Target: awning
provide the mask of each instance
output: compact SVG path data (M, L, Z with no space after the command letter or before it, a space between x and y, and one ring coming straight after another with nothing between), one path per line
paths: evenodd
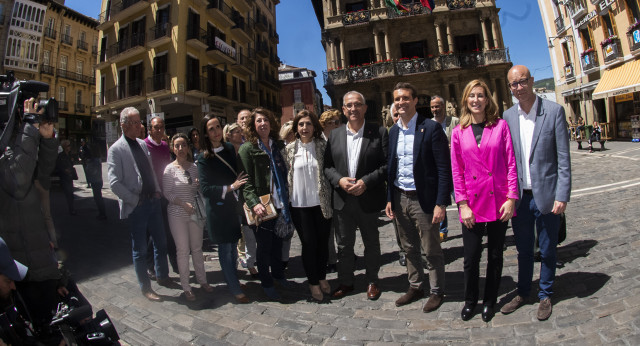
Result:
M636 60L625 63L624 65L605 71L592 95L592 99L598 99L640 91L640 60Z
M563 97L571 96L574 95L579 94L583 92L587 92L595 89L598 84L600 80L597 80L590 82L574 88L562 91L561 93Z

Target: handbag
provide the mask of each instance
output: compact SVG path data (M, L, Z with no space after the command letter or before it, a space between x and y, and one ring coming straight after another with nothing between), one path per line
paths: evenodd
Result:
M260 202L265 208L267 212L267 215L263 217L258 217L252 209L248 207L246 203L243 204L243 208L247 221L248 225L259 225L261 222L270 220L275 218L278 216L277 211L271 199L271 194L267 194L259 197Z
M206 212L204 200L202 195L199 189L194 197L193 209L194 207L194 214L191 215L191 219L195 222L202 228L206 222L207 217Z

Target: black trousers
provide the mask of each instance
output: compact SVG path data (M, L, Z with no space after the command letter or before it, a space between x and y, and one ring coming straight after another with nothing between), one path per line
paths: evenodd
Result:
M473 228L469 229L462 223L464 258L465 303L476 304L479 297L479 267L482 251L482 238L486 231L488 238L488 258L483 303L484 304L494 305L496 302L501 279L503 264L503 248L508 222L498 221L482 223L476 223Z
M103 182L99 181L101 182L94 182L90 183L92 189L93 197L94 200L98 209L100 217L101 216L106 216L105 205L101 190L103 186Z
M326 265L328 258L328 245L331 223L331 219L325 219L319 205L314 207L302 207L304 208L291 207L291 216L302 245L302 260L304 269L310 285L318 285L320 280L326 280Z
M261 286L265 288L270 288L274 286L274 279L281 280L285 278L284 272L284 268L282 260L282 253L283 239L277 236L274 231L277 222L277 218L263 222L258 226L250 226L254 232L256 241L256 259Z
M68 211L70 214L75 212L74 203L74 197L73 188L74 190L73 184L73 180L67 179L60 179L60 184L68 206Z
M169 263L171 266L174 273L179 273L177 261L177 252L174 240L170 230L168 219L167 208L169 203L167 199L162 198L161 203L161 207L165 231L166 239L167 254L169 259ZM147 262L147 266L150 271L155 271L154 253L154 249L151 237L148 231L147 234L147 257L146 255Z

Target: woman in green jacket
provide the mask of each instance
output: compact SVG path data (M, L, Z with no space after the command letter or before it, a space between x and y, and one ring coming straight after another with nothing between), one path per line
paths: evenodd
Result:
M278 213L278 217L262 222L252 227L256 236L257 248L256 254L258 267L258 272L262 287L269 298L276 300L280 298L274 287L274 279L284 286L288 285L285 279L283 265L281 258L283 239L291 235L293 231L289 209L289 202L286 164L281 152L284 147L283 142L278 140L278 133L279 127L273 115L268 109L257 108L252 111L245 133L246 142L241 146L238 153L244 170L248 174L248 179L242 190L244 200L249 208L253 211L258 219L267 215L267 210L260 202L260 196L269 195Z

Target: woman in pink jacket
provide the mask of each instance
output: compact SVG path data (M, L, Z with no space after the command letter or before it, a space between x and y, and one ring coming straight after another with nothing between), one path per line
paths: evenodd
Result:
M515 201L518 197L517 172L510 131L506 122L498 117L498 109L487 85L482 80L472 80L464 89L461 108L460 125L453 130L451 140L451 154L455 199L458 204L463 237L464 253L465 303L460 315L464 321L471 319L478 300L479 265L482 249L482 237L486 233L488 237L488 260L483 303L482 319L487 323L494 315L494 310L500 283L503 264L503 247L508 221L514 215Z

